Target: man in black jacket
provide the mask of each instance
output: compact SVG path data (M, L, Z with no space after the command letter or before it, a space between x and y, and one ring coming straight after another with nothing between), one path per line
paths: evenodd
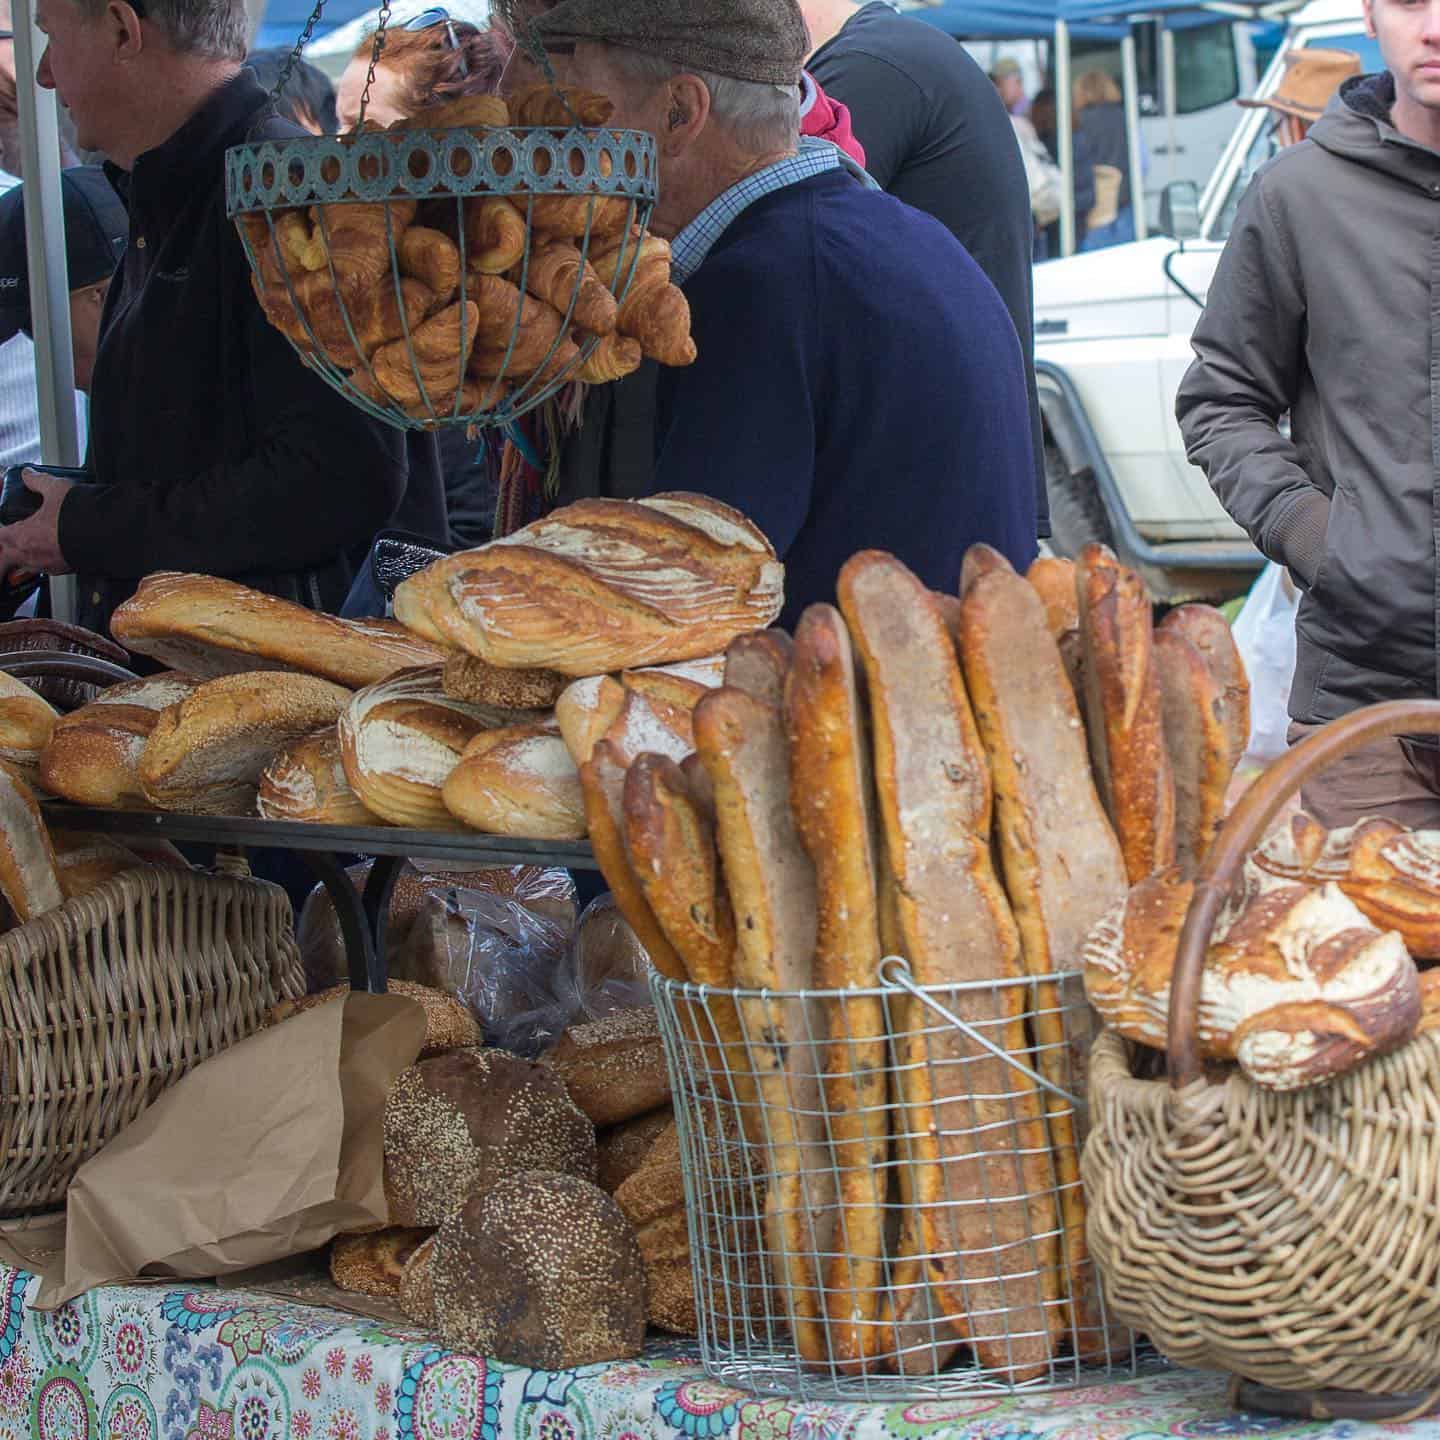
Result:
M243 65L246 34L244 0L40 0L36 16L49 41L36 78L56 92L75 122L79 146L108 154L110 179L130 207L129 247L108 296L91 395L90 466L95 484L83 488L37 473L29 483L45 500L35 517L0 531L0 574L17 569L80 574L80 623L104 630L112 611L147 573L168 568L228 576L318 608L338 608L374 532L393 522L445 532L438 466L409 478L404 436L353 407L302 366L284 339L268 325L253 296L243 247L224 209L224 153L231 145L304 133L265 111L266 96Z

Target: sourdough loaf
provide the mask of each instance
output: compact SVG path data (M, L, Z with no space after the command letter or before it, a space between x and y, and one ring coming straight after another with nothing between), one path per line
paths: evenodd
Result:
M252 672L210 680L161 713L141 755L138 773L146 798L158 808L196 814L254 814L259 774L280 750L318 729L334 724L351 700L350 692L328 681L307 675Z
M634 501L595 499L577 502L486 546L443 559L398 587L395 612L404 623L499 666L545 666L577 677L713 654L738 634L771 624L783 604L783 570L765 536L736 510L703 496L674 493Z
M525 714L454 700L444 693L440 666L403 671L357 693L340 718L339 729L343 768L350 785L368 809L393 824L425 829L461 830L467 827L444 806L443 787L470 741L479 733L530 717Z
M58 906L63 898L56 857L48 831L33 793L25 783L4 766L0 764L0 890L17 919L23 923Z
M559 841L579 839L586 834L583 799L577 768L553 721L505 726L476 734L461 753L461 758L444 783L441 797L449 813L463 824L483 832L516 837Z
M344 773L337 725L329 725L280 751L267 765L259 778L257 810L264 819L346 826L370 826L383 822L360 801Z
M674 1124L674 1110L671 1104L666 1105L601 1131L597 1135L597 1184L608 1193L614 1195L623 1183L643 1167L645 1160L661 1133Z
M1339 881L1340 887L1370 921L1381 928L1398 931L1413 957L1428 960L1440 959L1440 831L1432 830L1409 832L1389 820L1374 818L1358 823L1349 833L1349 861L1346 873Z
M1185 870L1195 870L1211 845L1224 815L1226 797L1233 768L1231 737L1227 724L1225 695L1199 651L1180 631L1162 626L1154 636L1154 663L1160 691L1164 735L1175 792L1175 844L1177 860Z
M143 679L119 684L100 693L92 702L59 719L40 758L41 782L45 789L77 804L123 809L150 808L138 775L140 758L161 712L192 694L199 682L177 672L166 672Z
M53 707L24 682L0 670L0 760L32 786L41 782L40 759L59 717Z
M439 663L445 653L394 622L371 619L346 621L217 577L161 571L142 580L136 594L114 612L111 632L132 652L148 655L166 665L201 678L265 669L314 674L350 688L371 684L400 669Z
M67 900L89 893L121 873L143 867L148 863L129 848L106 836L63 830L52 836L58 878L63 896Z
M652 1112L669 1100L670 1088L656 1010L646 1005L616 1012L604 1019L569 1027L542 1060L558 1075L575 1105L598 1127L612 1126Z

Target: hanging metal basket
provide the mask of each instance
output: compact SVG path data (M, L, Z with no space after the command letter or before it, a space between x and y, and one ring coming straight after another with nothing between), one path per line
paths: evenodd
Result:
M393 130L234 147L226 155L227 210L244 242L258 301L308 366L370 415L404 429L505 424L532 409L573 379L612 380L639 361L612 323L636 273L657 191L653 137L626 130L476 125L472 128Z

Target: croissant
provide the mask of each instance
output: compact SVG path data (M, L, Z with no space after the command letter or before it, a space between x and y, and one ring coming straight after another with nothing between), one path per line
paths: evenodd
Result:
M475 337L479 320L479 308L474 302L468 300L449 305L423 322L410 336L410 349L418 361L425 364L444 362L456 364L463 353L467 353ZM403 340L394 342L404 346Z
M537 323L547 307L533 298L523 297L517 286L501 276L481 275L467 277L466 290L468 298L474 300L479 309L478 337L481 344L506 346L518 323L522 327Z
M557 87L543 83L526 88L512 96L509 103L510 123L521 126L559 126L570 128L577 123L583 127L603 126L613 117L615 106L605 95L573 87Z
M540 351L539 360L533 358L534 348L528 344L523 350L519 346L506 363L504 347L483 347L472 353L470 374L474 378L489 380L502 374L519 388L544 386L559 378L564 371L567 378L578 378L573 375L579 355L579 348L568 335L555 342L553 352L548 344Z
M342 368L354 368L383 344L418 328L435 306L435 294L419 281L402 277L398 299L394 283L386 283L346 301L344 313L333 287L328 287L305 305L306 311L316 337L330 358ZM405 306L403 320L401 314L401 300Z
M523 207L533 229L553 238L579 239L589 234L591 243L619 234L632 219L632 203L627 197L565 194L527 195L523 197Z
M691 318L688 303L682 291L670 282L671 251L668 241L645 233L640 240L639 258L627 291L620 303L617 327L619 331L640 341L644 354L666 365L681 366L693 363L698 352L690 335ZM624 245L623 256L619 246L596 257L595 266L598 275L613 286L618 274L622 282L635 256L633 244Z
M529 376L548 361L553 349L557 355L563 351L572 358L579 350L568 337L561 338L563 318L555 308L526 296L524 300L517 327L512 311L511 322L499 335L481 333L470 359L470 374L477 376Z
M500 274L510 269L524 257L527 239L526 221L507 198L493 196L468 201L465 206L466 265L468 269L484 274Z
M647 260L664 259L669 265L672 252L668 241L661 237L655 236L633 225L623 241L617 240L591 256L594 269L601 280L614 291L619 289L618 280L622 280Z
M422 108L407 118L396 121L389 128L393 130L460 128L503 128L510 124L510 112L505 100L498 95L474 94L459 97Z
M455 243L441 231L417 225L405 230L397 247L397 256L401 273L421 281L434 292L439 302L446 303L453 297L459 285L461 268L459 250Z
M417 202L407 200L383 203L361 202L340 202L312 208L311 215L316 224L315 242L338 276L352 277L367 287L378 285L390 272L392 241L398 242L414 218ZM326 268L323 261L313 269Z
M638 341L616 331L603 336L576 372L575 378L590 384L600 384L619 380L632 373L640 367L643 357L642 347Z
M614 296L573 244L563 241L552 241L533 250L526 268L525 283L530 294L546 301L563 313L569 311L572 323L593 334L606 335L616 328L618 309Z

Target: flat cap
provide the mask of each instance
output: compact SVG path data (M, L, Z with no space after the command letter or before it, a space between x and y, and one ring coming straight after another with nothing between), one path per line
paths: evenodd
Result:
M809 46L808 33L796 0L562 0L536 21L535 29L544 44L598 41L622 46L668 60L683 68L701 70L734 79L785 86L798 85Z

